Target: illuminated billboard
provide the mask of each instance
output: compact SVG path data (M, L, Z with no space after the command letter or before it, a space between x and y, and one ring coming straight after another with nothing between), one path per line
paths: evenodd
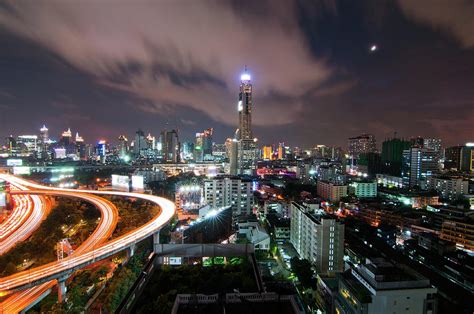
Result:
M30 167L19 166L15 166L14 168L13 166L13 174L16 175L29 175L30 173Z
M7 159L7 166L22 166L23 164L23 160L21 159Z
M129 184L130 180L128 176L118 175L112 175L112 187L115 189L129 191Z
M144 189L144 177L142 176L132 176L131 183L132 181L132 189L135 191L143 191Z

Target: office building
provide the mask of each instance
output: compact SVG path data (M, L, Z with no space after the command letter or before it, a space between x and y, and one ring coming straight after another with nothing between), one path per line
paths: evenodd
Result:
M430 281L413 270L403 265L395 265L381 258L374 258L372 259L366 259L365 263L353 266L348 270L341 274L337 274L338 282L338 288L335 303L336 313L347 314L361 313L368 314L390 313L437 314L437 308L436 295L437 289L430 285Z
M381 157L383 172L384 173L395 176L399 176L401 175L403 160L403 151L411 148L411 142L402 139L395 138L384 141L382 144L382 152Z
M317 194L322 198L330 201L331 202L336 202L340 201L341 198L347 196L348 188L348 186L331 182L326 181L318 180L317 185Z
M213 208L219 208L229 206L231 206L234 217L242 215L248 215L252 213L253 203L253 198L252 181L246 180L236 177L219 176L204 181L204 202L208 204Z
M78 158L82 160L86 160L87 159L86 152L86 148L83 137L78 134L80 133L76 132L75 140L75 144L77 153L76 153Z
M344 241L344 224L333 217L325 214L321 211L314 210L310 205L293 202L291 206L290 241L297 252L300 258L308 260L315 265L318 273L331 273L343 271Z
M162 130L160 137L160 141L162 148L162 153L163 161L168 162L176 163L180 162L180 146L178 134L178 130L170 130L172 131Z
M377 151L376 144L375 136L371 134L362 134L362 135L355 137L349 138L348 141L348 151L351 156L355 159L358 159L360 154L363 153L372 153Z
M461 171L471 174L473 174L474 172L474 143L466 143L461 152L461 163L460 165Z
M427 178L438 173L439 172L438 157L438 153L435 151L423 148L413 147L404 151L403 159L402 176L404 181L404 185L409 187L420 186L426 183Z
M36 135L21 135L17 137L16 141L16 145L18 149L22 154L22 155L35 156L38 151L38 136Z
M210 129L205 130L201 133L196 133L196 138L194 148L194 153L195 151L194 157L195 161L199 162L208 161L212 161L213 159L212 153L213 145L212 141L213 129L209 128Z
M442 198L446 199L455 200L459 197L463 195L468 194L469 181L463 177L433 176L427 179L426 189L436 190Z
M118 138L119 143L118 146L118 151L119 157L123 159L127 156L129 147L128 146L128 140L126 136L124 135L120 135Z
M446 148L444 154L444 169L453 170L461 170L461 162L462 150L464 146L458 145L459 146L454 146Z
M144 133L140 128L139 130L137 130L135 134L135 138L133 146L133 153L135 157L139 157L139 156L143 153L141 152L147 148L147 144L146 139Z

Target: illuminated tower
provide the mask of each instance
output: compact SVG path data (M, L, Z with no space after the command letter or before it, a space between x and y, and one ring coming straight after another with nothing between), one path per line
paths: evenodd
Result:
M251 77L245 66L245 71L241 76L241 80L238 104L239 120L239 127L236 131L235 138L238 148L238 163L237 170L238 174L253 174L256 167L257 151L256 143L257 139L253 137L251 126L252 122L252 92Z
M253 139L252 134L252 90L251 77L249 73L247 73L247 69L245 66L245 72L241 76L240 90L239 97L238 105L239 117L239 121L240 139L244 140L248 140Z

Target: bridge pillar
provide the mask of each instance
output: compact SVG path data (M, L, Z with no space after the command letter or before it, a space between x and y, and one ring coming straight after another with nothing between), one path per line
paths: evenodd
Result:
M126 251L127 255L127 261L134 255L135 251L135 244L132 244L129 248L128 247Z
M158 243L159 245L160 237L160 230L158 230L154 233L153 234L153 244L154 248Z
M63 303L65 300L67 290L66 283L67 278L61 279L63 278L59 279L58 280L58 303Z

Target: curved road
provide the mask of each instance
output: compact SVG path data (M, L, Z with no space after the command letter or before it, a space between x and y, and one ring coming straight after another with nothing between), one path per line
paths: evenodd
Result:
M31 235L39 226L41 222L48 213L50 207L45 204L45 200L41 197L36 195L31 196L25 195L14 195L15 202L15 206L12 212L9 216L0 226L0 255L6 252L19 242L23 241ZM20 190L27 190L27 188L18 184L12 184L13 189Z
M105 242L112 234L116 227L118 220L118 211L115 205L109 201L94 195L79 193L56 191L42 191L35 193L71 197L80 198L93 204L100 210L101 216L99 223L94 232L70 255L72 256L79 255ZM56 280L53 280L23 291L17 292L12 295L0 304L0 311L7 313L18 313L33 303L42 296L49 293L51 288L57 284ZM34 191L26 191L26 193L34 193ZM62 261L56 261L57 265Z
M132 247L138 242L158 232L161 227L168 223L175 213L175 208L174 203L164 198L146 194L121 192L63 189L42 186L10 175L0 175L6 180L32 188L39 189L43 191L58 191L105 195L113 195L143 199L155 203L160 206L161 211L152 220L140 227L100 246L82 254L69 256L59 262L50 263L31 270L23 271L0 279L0 291L16 290L33 286L53 279L57 279L69 274L76 270L117 253L127 248Z

